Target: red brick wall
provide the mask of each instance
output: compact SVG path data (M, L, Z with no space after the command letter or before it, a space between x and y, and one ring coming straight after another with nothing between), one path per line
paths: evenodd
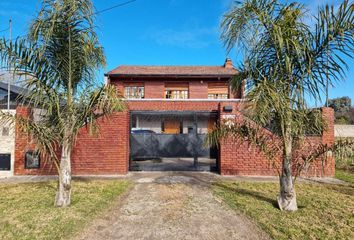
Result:
M326 123L326 127L321 136L312 137L308 137L305 141L306 146L304 148L303 152L310 152L319 146L320 143L330 146L334 144L334 109L325 107L321 109L322 111L322 116ZM323 156L315 161L309 168L304 170L303 175L308 176L317 176L319 177L324 176L328 176L332 177L335 173L335 160L332 152L328 152L325 156Z
M110 118L99 118L98 122L100 129L98 136L91 136L85 126L81 129L75 146L72 155L72 166L73 174L79 175L94 174L123 174L127 173L129 165L129 111L197 111L220 112L220 120L226 115L234 115L243 118L239 111L241 106L241 102L191 101L128 101L128 111L113 114ZM267 159L263 153L257 148L252 146L246 142L236 141L232 139L226 139L220 144L219 155L219 167L221 175L276 175L276 169L272 163L280 165L281 157L277 156L273 162ZM26 134L21 133L16 127L15 172L16 175L31 174L37 175L56 174L55 168L49 164L41 164L41 168L37 170L32 170L24 169L24 154L26 150L34 149L34 145ZM327 128L324 132L323 136L313 137L307 137L306 142L309 149L314 148L321 142L331 144L334 142L333 124L334 120L333 110L329 108L323 108L323 115L327 122ZM310 176L334 176L334 159L329 153L323 161L318 161L303 174ZM16 112L20 115L29 116L29 109L22 107L18 107ZM223 106L233 106L233 112L229 113L223 111Z
M103 117L98 120L99 132L96 136L89 134L88 129L85 127L81 129L72 153L72 172L76 175L85 175L126 174L129 166L129 115L128 110L124 112L116 113L107 118Z
M110 83L115 86L117 89L119 97L120 96L124 96L124 89L123 82L121 81L114 81Z
M149 110L156 111L218 111L218 107L219 103L215 101L172 101L168 100L168 101L153 100L151 101L138 100L134 101L130 101L128 102L128 106L129 110L134 111L151 111Z
M244 142L240 140L236 140L230 137L230 138L225 139L221 142L219 150L219 166L220 174L225 175L275 175L276 171L272 164L271 160L267 159L263 152L258 149L257 147L253 146L247 142ZM224 103L224 102L220 104L220 123L226 119L230 118L231 121L237 121L241 120L242 116L239 111L240 105L231 103ZM232 112L224 112L223 109L226 106L232 106ZM279 157L274 161L279 162Z
M105 175L126 174L129 166L129 111L116 113L108 118L101 118L98 120L99 132L96 136L88 133L88 128L84 127L80 130L76 143L72 152L72 173L75 175ZM53 163L45 162L42 158L40 169L24 169L24 155L26 151L35 149L35 145L28 135L22 132L16 126L15 153L15 160L14 175L49 175L58 174ZM30 114L30 110L26 107L17 107L17 114L27 118Z
M281 152L272 160L270 160L256 147L248 143L229 138L222 141L220 145L219 160L219 167L221 175L277 175L277 171L280 167L281 161ZM329 144L333 144L334 140L334 116L333 109L329 108L323 108L322 111L324 119L327 123L327 127L322 136L314 137L307 137L305 140L305 145L302 149L303 152L308 152L318 147L320 143ZM333 156L329 153L326 158L317 159L309 168L303 171L302 175L309 176L334 176L335 166L335 162ZM227 115L233 116L237 119L243 117L238 111L239 104L221 103L220 106L220 122ZM223 107L227 105L233 106L233 110L230 114L223 111Z
M146 81L145 84L145 98L164 98L164 93L165 87L164 82L158 81Z
M116 86L120 94L124 94L124 83L135 82L143 82L145 87L145 99L158 98L160 99L166 97L164 96L165 86L165 82L189 82L189 99L208 99L208 82L216 82L223 81L227 83L228 79L205 79L202 77L193 79L183 78L162 78L158 79L144 78L129 78L125 77L123 78L111 78L110 83ZM231 94L232 98L236 99L241 98L242 94L241 95L241 88L240 91Z
M208 83L205 81L191 81L189 84L189 98L192 99L207 99L208 97Z

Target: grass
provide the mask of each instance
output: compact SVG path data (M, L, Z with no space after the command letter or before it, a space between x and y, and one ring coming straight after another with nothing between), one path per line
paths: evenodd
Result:
M281 212L277 207L276 198L279 187L277 183L259 183L237 182L220 182L213 186L214 193L221 198L232 208L247 215L253 220L274 239L354 239L354 190L353 186L347 186L299 183L296 185L299 210L293 213Z
M349 170L336 169L335 176L336 178L340 180L345 181L351 184L354 184L354 172Z
M96 180L92 181L73 181L72 204L69 208L62 209L54 207L53 203L56 190L56 181L40 183L0 184L0 239L62 239L70 237L74 235L79 231L91 220L107 207L119 196L128 189L130 183L126 181L112 180Z

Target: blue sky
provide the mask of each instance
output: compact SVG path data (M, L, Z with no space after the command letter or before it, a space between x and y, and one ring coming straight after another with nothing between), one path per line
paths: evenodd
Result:
M101 42L104 47L108 63L106 69L100 72L99 77L103 79L102 73L122 64L163 65L222 65L226 57L230 57L236 62L240 59L240 55L235 51L227 53L220 40L219 24L222 16L231 4L232 0L138 0L130 4L104 13L97 16L96 23ZM26 33L30 21L35 16L39 6L40 0L0 0L0 31L7 28L9 18L13 18L13 36L22 35ZM345 81L337 84L335 88L330 89L330 97L350 96L354 100L354 61L348 59L350 67ZM341 0L299 0L308 6L309 12L316 12L317 6L327 2L337 5ZM101 10L126 1L127 0L94 0L95 9ZM8 32L0 32L0 35L7 36Z

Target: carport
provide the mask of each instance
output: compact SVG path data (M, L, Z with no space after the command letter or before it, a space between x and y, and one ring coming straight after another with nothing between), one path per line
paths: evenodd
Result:
M130 171L217 171L217 159L218 153L216 148L212 148L205 146L205 141L207 133L212 130L216 123L217 117L217 113L213 112L159 111L133 111L130 116Z

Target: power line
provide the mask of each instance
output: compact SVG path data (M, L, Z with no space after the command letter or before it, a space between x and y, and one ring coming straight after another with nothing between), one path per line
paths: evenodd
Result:
M121 7L125 5L127 5L131 3L138 1L136 0L129 0L131 1L127 1L113 6L105 9L100 10L92 14L92 15L96 15L100 14L104 12L106 12L115 8Z
M4 32L9 30L10 28L8 26L8 28L1 30L0 29L0 33Z
M131 0L129 1L128 1L112 6L108 8L97 11L91 14L90 16L101 14L101 13L109 11L115 8L121 7L132 3L138 1L136 0ZM15 38L23 38L27 36L29 34L26 34L18 36ZM10 29L8 27L7 29L0 31L0 34L2 31L6 31ZM12 40L14 39L9 39Z

